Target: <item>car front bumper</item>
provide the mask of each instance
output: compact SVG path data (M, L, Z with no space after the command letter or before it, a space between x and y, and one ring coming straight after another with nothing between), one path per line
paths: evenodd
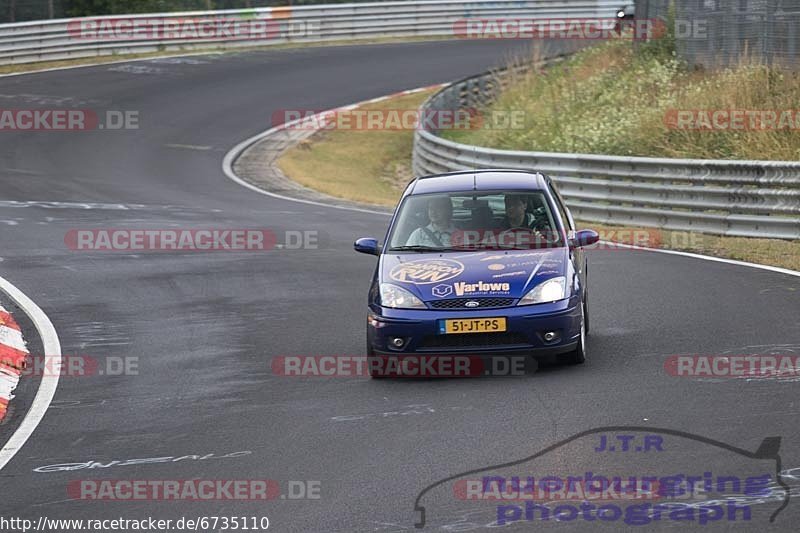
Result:
M376 355L387 356L422 355L465 355L489 358L498 355L522 355L541 357L569 353L576 348L580 337L581 317L581 300L577 296L569 299L549 304L491 309L446 311L442 310L412 310L375 307L369 312L367 341L371 351ZM440 334L440 321L450 319L500 318L506 318L507 331L500 333ZM546 332L555 332L558 337L551 341L545 341ZM393 339L403 339L402 346L395 346Z

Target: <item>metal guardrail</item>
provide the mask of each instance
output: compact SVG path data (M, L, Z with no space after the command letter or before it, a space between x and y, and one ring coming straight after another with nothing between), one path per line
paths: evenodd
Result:
M532 18L612 18L621 0L514 0L510 1L460 0L415 1L302 6L94 17L26 22L0 25L0 64L24 63L110 55L250 46L264 46L277 44L384 38L411 37L455 36L454 25L456 21L471 18ZM126 36L119 33L110 38L88 38L78 31L82 23L101 20L117 27L127 21L153 24L156 29L169 29L192 20L208 24L222 19L273 25L265 37L215 35L208 37L190 35L185 38L160 38L157 30L153 36L144 31Z
M628 224L672 230L693 231L724 235L789 239L800 239L800 162L744 161L675 159L500 150L463 144L444 139L435 132L420 129L415 132L413 155L414 175L427 175L474 168L503 168L540 171L554 178L574 216L582 220L613 224ZM508 77L502 73L494 72L468 78L452 84L433 95L422 106L425 111L481 108L491 102Z

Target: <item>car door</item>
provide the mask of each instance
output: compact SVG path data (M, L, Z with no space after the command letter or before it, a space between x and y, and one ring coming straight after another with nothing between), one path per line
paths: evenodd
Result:
M555 203L561 218L566 227L568 239L574 238L576 230L574 220L561 195L552 179L548 177L546 181ZM579 277L579 283L584 296L585 294L588 273L587 270L588 266L584 249L577 246L577 248L570 248L570 259L573 265L574 270Z

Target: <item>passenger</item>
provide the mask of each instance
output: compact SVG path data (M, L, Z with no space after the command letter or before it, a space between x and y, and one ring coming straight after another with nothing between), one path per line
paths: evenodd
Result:
M453 208L450 198L446 196L438 196L429 200L428 205L428 215L430 222L427 226L421 227L412 232L407 241L405 246L425 246L443 248L450 247L453 233L458 229L452 224Z

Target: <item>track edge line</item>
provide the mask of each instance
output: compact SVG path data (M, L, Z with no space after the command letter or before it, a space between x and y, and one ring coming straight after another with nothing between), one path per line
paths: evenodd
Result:
M19 426L0 450L0 471L4 468L7 464L24 445L36 429L46 413L55 394L59 379L62 359L60 342L56 331L51 321L38 305L14 285L4 278L0 276L0 291L10 298L28 317L33 323L41 338L44 354L48 358L47 367L55 370L42 376L38 390L28 411Z

